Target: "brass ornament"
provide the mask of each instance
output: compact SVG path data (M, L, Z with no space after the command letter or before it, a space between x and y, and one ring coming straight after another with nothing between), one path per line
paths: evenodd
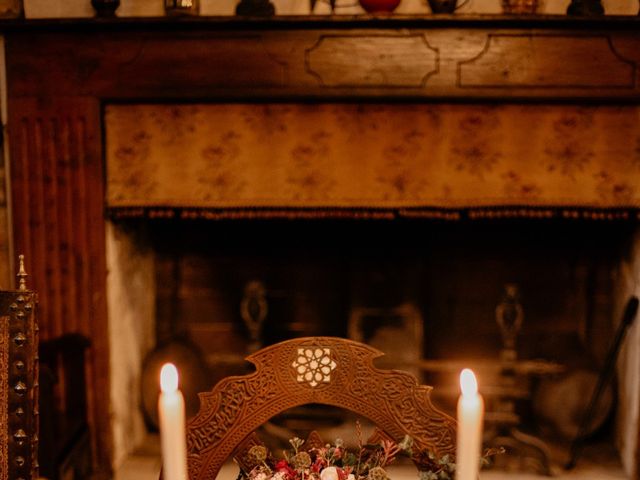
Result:
M38 329L35 317L36 294L28 289L26 282L27 275L24 264L24 256L20 254L17 278L17 291L0 291L0 364L6 366L0 370L0 401L2 418L0 422L0 480L38 478L37 446L38 410Z

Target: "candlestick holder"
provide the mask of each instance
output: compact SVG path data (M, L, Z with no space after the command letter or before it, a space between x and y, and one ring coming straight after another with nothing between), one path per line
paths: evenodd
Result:
M504 447L517 456L507 455L502 460L508 468L526 464L546 476L551 476L549 447L539 438L519 429L521 421L515 404L524 397L530 397L530 381L528 377L534 373L533 364L518 359L517 340L523 325L524 315L518 286L514 284L507 284L501 301L496 308L496 321L500 331L503 345L500 354L499 385L501 393L493 401L488 414L497 419L493 427L485 436L486 446ZM544 373L550 373L558 370L558 365L540 362L534 367Z

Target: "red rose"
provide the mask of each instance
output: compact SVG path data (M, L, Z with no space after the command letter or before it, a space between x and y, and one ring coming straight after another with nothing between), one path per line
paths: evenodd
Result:
M295 476L295 471L288 463L285 459L281 459L283 460L280 460L276 463L275 468L277 472L284 472L287 477L290 478L294 478Z

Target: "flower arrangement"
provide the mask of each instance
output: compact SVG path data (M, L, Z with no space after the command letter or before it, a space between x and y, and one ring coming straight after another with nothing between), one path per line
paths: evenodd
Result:
M318 448L302 449L304 441L296 437L289 441L292 448L283 452L284 456L280 459L273 458L268 450L263 445L255 445L248 450L250 470L241 472L248 480L390 480L386 469L400 454L412 459L420 472L420 480L453 480L455 471L454 459L448 455L438 458L431 452L413 451L413 440L407 436L399 443L384 439L377 444L363 443L360 425L356 422L356 431L358 442L356 449L347 449L342 440L337 439L334 444L327 444Z

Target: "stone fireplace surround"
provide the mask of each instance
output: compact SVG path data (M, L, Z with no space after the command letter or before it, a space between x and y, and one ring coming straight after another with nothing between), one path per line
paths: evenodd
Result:
M154 307L149 291L151 254L137 251L133 261L118 227L105 223L104 153L104 106L108 104L172 102L289 101L428 102L496 102L588 105L637 104L640 51L636 19L574 20L484 18L458 19L376 19L240 21L203 18L183 21L153 20L14 22L3 24L7 48L9 135L15 245L31 262L35 289L40 292L44 339L68 332L82 332L92 340L88 377L88 397L96 471L109 472L115 457L128 447L119 442L111 416L122 408L110 394L110 384L128 379L116 375L117 364L134 365L149 344L150 325L123 315L118 327L113 306L122 295L134 299L151 318ZM612 221L636 221L638 201L632 195L612 197L599 203L538 205L502 204L499 209L462 205L450 209L436 203L412 205L409 212L428 218L491 217L582 217ZM624 437L622 456L629 473L636 469L638 428L637 348L622 352L621 383L629 387L619 400L620 411L630 413L618 435ZM264 216L393 216L404 213L397 205L368 209L369 205L313 211L304 208L258 209L240 207L196 209L195 215L213 218ZM613 319L628 294L636 291L638 253L632 248L620 264ZM114 216L140 216L194 215L179 205L111 209ZM109 345L109 337L127 338L132 328L141 330L124 356ZM638 327L628 337L638 342Z

